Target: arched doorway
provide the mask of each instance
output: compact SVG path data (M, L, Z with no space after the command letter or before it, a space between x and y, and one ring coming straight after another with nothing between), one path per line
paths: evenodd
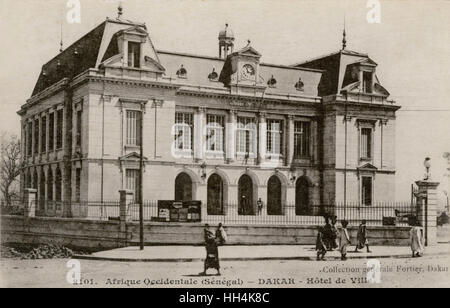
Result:
M222 178L217 174L213 174L208 178L207 189L207 215L224 215L224 209L223 205L224 199L224 187Z
M297 180L296 185L296 215L305 215L310 214L309 199L309 182L306 177L302 176Z
M253 182L250 176L243 174L239 180L238 185L238 215L254 215L255 213L254 209L253 186Z
M280 179L276 176L275 175L271 177L270 178L268 182L267 193L267 214L270 215L282 215L282 185Z
M193 192L193 186L191 177L187 174L183 172L178 175L175 180L175 200L178 201L192 201L193 199L193 195L192 190Z

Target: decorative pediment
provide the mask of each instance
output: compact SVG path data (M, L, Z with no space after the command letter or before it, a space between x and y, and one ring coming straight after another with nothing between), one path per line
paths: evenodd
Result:
M132 152L130 153L125 155L119 158L119 160L124 161L139 161L140 159L140 154L136 152ZM149 160L144 156L143 159L145 161Z
M359 62L362 65L375 66L379 65L376 62L369 58L366 58Z
M256 57L261 57L261 54L252 47L249 45L236 52L236 54L241 55Z
M129 34L141 36L146 36L149 34L141 27L138 26L134 26L120 31L118 34L119 35L123 33L125 34Z
M358 167L358 171L362 171L375 172L379 169L375 167L375 166L370 163L367 163L362 166Z

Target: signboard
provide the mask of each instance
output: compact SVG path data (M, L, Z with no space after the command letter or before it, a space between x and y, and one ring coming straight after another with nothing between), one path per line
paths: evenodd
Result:
M201 222L201 201L184 201L162 200L158 200L158 221L167 222Z

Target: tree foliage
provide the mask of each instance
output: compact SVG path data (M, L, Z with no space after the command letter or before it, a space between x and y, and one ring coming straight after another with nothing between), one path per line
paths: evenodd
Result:
M4 132L1 136L1 140L0 145L1 149L0 154L0 191L2 199L6 202L7 205L10 205L13 198L19 195L19 187L18 182L21 169L21 148L20 139L15 135L9 135Z

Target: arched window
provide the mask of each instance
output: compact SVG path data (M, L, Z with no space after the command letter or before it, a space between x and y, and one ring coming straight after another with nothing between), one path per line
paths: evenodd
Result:
M58 166L55 173L55 201L62 201L62 177L60 168Z
M254 209L253 186L253 182L250 176L243 174L239 180L238 185L238 215L254 215L255 213Z
M175 182L175 200L178 201L192 201L193 198L192 189L193 186L191 177L187 174L185 173L181 173L176 177Z
M224 201L224 190L222 178L217 174L213 174L208 178L207 189L207 215L224 215L223 199Z
M47 200L52 201L53 201L53 172L51 168L49 168L47 180Z
M309 199L309 183L306 177L302 176L297 180L296 185L296 215L306 215L310 214Z
M282 215L282 187L280 179L276 176L275 175L270 178L268 182L267 197L267 214L270 215Z

